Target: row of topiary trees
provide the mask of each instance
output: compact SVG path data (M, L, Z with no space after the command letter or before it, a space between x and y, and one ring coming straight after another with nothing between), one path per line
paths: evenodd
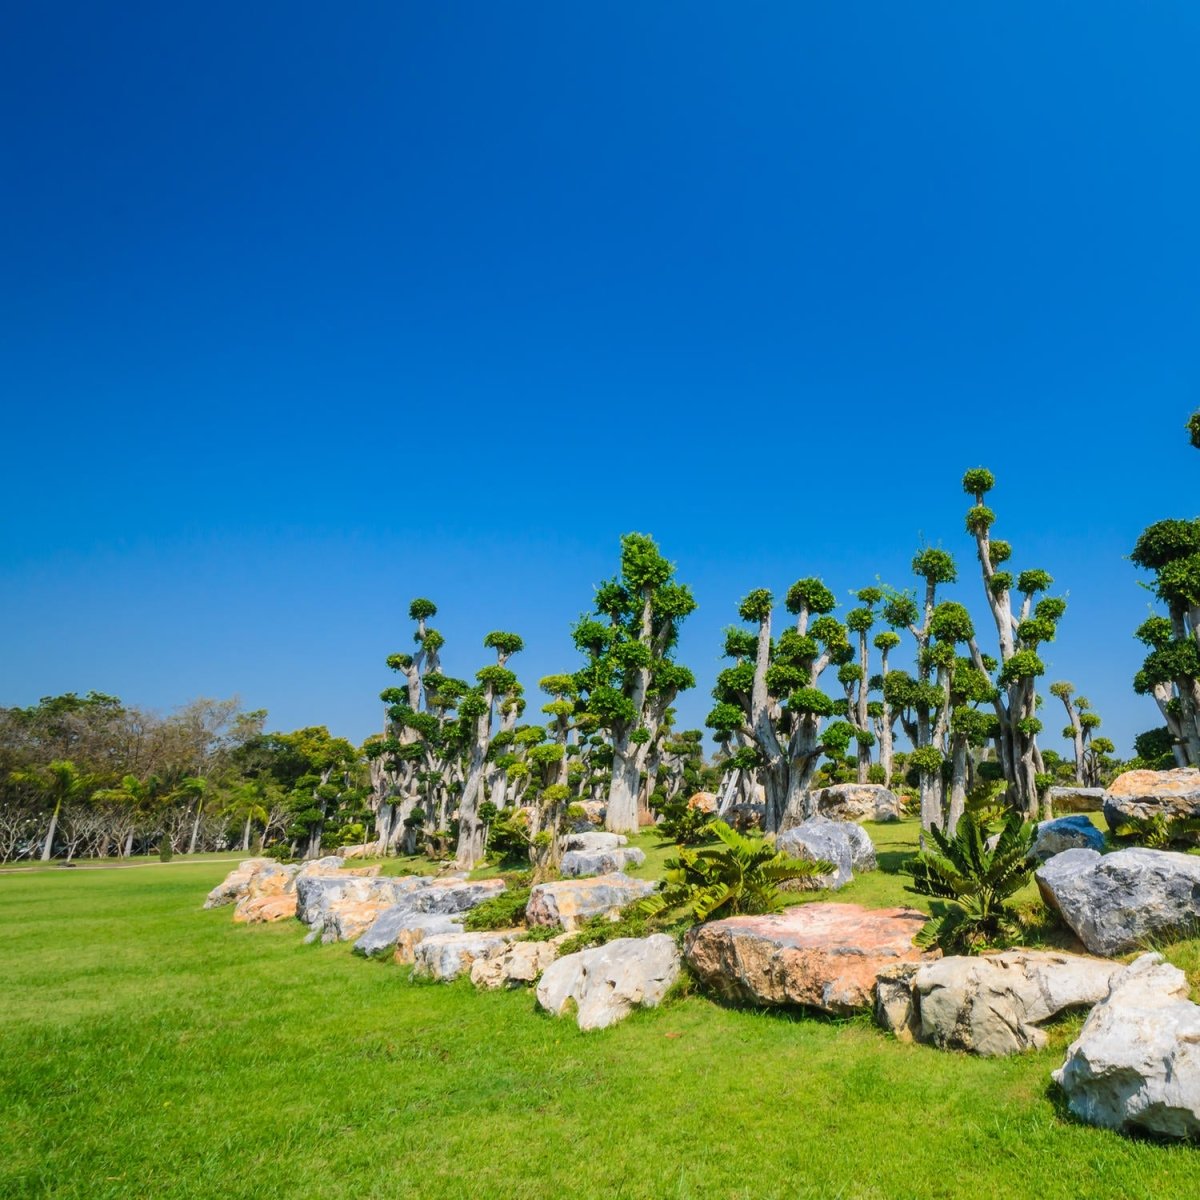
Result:
M995 482L990 471L976 467L962 477L972 503L965 515L995 640L986 650L966 605L944 594L958 579L958 566L948 550L926 546L911 560L916 587L899 588L880 583L860 588L843 617L834 593L816 576L798 579L783 596L789 620L778 624L774 593L756 588L738 606L742 624L725 630L724 653L732 662L719 674L707 723L722 748L722 810L763 790L763 825L769 832L812 813L819 773L850 759L856 780L893 786L902 741L905 777L915 780L923 826L954 829L972 793L1002 793L1013 810L1035 817L1051 777L1040 746L1043 664L1038 650L1053 639L1066 607L1044 569L1009 570L1012 547L992 534L997 519L985 501ZM695 598L650 537L634 533L622 538L620 574L597 588L592 609L571 631L583 665L541 680L540 719L523 723L527 700L509 661L524 645L517 633L491 632L483 642L497 657L469 682L447 676L439 669L443 636L428 624L438 610L427 598L413 601L414 650L387 659L405 682L381 693L387 708L386 730L367 745L379 844L386 850L423 842L471 867L482 857L489 830L507 810L526 809L530 856L538 866L553 865L560 829L571 805L602 800L608 830L635 831L651 802L672 801L702 765L701 731L675 732L673 702L696 680L675 658L680 625L695 608ZM1094 736L1100 718L1061 681L1048 689L1066 708L1076 783L1093 784L1110 742Z

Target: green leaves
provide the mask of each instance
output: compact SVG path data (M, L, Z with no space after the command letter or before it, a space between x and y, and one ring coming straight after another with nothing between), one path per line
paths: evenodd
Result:
M912 560L912 569L915 574L929 582L937 584L947 584L955 582L957 578L957 568L951 555L942 549L930 547L918 552Z
M1153 524L1146 528L1139 537L1129 557L1138 567L1156 572L1171 562L1200 552L1200 520L1167 519Z
M995 478L992 472L985 468L980 467L967 470L964 474L962 481L963 490L968 494L973 495L977 498L978 503L982 504L982 497L995 486Z
M836 600L833 593L820 579L811 577L798 580L789 588L786 598L786 606L790 612L798 614L802 612L813 614L824 614L832 612L836 607Z
M738 609L739 616L745 621L760 623L766 620L770 617L774 601L772 594L768 589L756 589L748 594L741 602Z

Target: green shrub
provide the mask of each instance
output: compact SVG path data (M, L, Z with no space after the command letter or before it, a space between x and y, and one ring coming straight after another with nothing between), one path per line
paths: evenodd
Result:
M526 942L542 942L551 940L564 932L560 925L540 925L530 927L523 933L514 940Z
M1125 817L1112 831L1112 840L1119 845L1133 845L1156 849L1180 848L1187 849L1200 843L1200 818L1182 816L1170 817L1160 812L1147 818L1132 816Z
M697 849L682 848L678 858L667 860L666 880L662 890L640 902L639 909L650 917L673 911L700 922L714 917L775 912L784 907L787 901L779 885L789 881L833 873L833 863L792 859L761 838L740 835L720 819L710 822L708 829L721 845Z
M686 798L679 797L669 801L665 800L656 807L661 817L658 826L659 830L677 844L683 846L695 845L711 840L711 834L708 829L713 817L699 808L690 806Z
M483 931L513 928L524 924L525 911L530 895L530 888L509 888L499 895L484 901L467 912L464 921L464 928L468 931Z
M164 835L160 841L159 848L159 857L162 862L170 862L173 856L173 850L169 836Z
M487 857L495 863L515 863L527 861L530 842L528 828L523 815L517 809L506 809L497 811L489 829L487 847Z
M945 952L975 953L990 946L1006 944L1020 940L1021 925L1010 899L1029 882L1035 864L1028 858L1037 828L1023 821L1019 813L1009 811L993 847L988 848L989 826L977 812L965 812L952 838L935 828L927 832L935 849L925 849L903 868L914 881L909 891L936 898L933 915L914 940L921 948L939 947Z
M619 919L614 921L603 915L593 917L585 922L568 938L560 944L559 957L586 949L602 945L620 938L644 938L650 931L650 914L643 910L640 904L633 904L622 910Z

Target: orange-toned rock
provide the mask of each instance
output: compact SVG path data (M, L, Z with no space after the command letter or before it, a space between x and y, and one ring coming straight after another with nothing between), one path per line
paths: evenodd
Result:
M1162 771L1136 770L1123 773L1110 784L1104 796L1103 812L1111 829L1130 818L1144 820L1158 816L1171 820L1200 816L1200 770L1193 768L1176 768Z
M235 911L233 919L235 923L267 923L295 917L297 909L297 897L294 891L257 896L253 898L248 898L239 903Z
M698 810L704 813L716 815L718 807L718 797L710 792L696 792L688 799L687 804L688 809Z
M833 1013L846 1013L873 1005L877 973L900 962L930 959L913 945L913 938L928 918L920 912L906 908L868 909L856 904L809 903L770 915L733 917L694 927L687 935L684 951L694 971L709 988L728 1001L761 1005L801 1005Z

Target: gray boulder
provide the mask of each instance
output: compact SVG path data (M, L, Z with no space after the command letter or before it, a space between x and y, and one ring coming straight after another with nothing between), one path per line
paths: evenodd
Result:
M871 784L843 783L816 790L810 795L817 813L840 821L895 821L901 818L901 803L899 797L883 785Z
M513 935L493 932L452 932L428 934L414 948L414 976L448 982L471 970L476 961L492 957L502 952Z
M565 877L578 877L609 874L623 871L627 868L641 865L645 860L645 855L640 849L632 847L596 851L570 850L563 854L560 864L560 872Z
M1106 844L1104 836L1086 815L1072 815L1040 822L1037 827L1037 834L1029 856L1041 863L1069 849L1084 848L1103 852Z
M567 851L597 852L614 850L627 844L627 837L616 833L587 830L589 831L568 833L560 839L562 848Z
M653 882L636 880L619 873L589 878L561 880L533 886L526 910L526 920L529 925L561 925L565 931L575 931L585 920L602 915L616 920L622 908L652 893L656 886Z
M1095 812L1100 812L1103 808L1106 791L1102 788L1088 788L1080 786L1056 786L1048 789L1047 796L1051 811L1056 814L1065 814Z
M1168 1138L1200 1138L1200 1006L1190 1002L1187 979L1181 970L1163 961L1159 954L1144 954L1117 976L1106 998L1094 1007L1077 1039L1069 1047L1064 1065L1052 1075L1065 1092L1070 1110L1087 1123L1125 1132L1140 1132Z
M354 943L353 951L363 956L372 957L393 953L401 941L408 945L414 945L427 935L463 932L463 926L449 915L417 912L406 904L402 903L383 910Z
M251 880L261 873L278 865L272 859L261 857L242 861L224 880L209 892L203 907L209 909L223 906L239 900L247 893Z
M405 901L417 912L451 914L466 912L488 899L492 899L506 890L505 882L499 878L473 881L451 879L431 881L427 886L414 891Z
M1090 952L1105 955L1119 955L1135 949L1148 937L1170 935L1194 927L1200 920L1200 857L1174 852L1133 848L1102 856L1091 850L1073 849L1053 857L1034 873L1046 903L1056 909Z
M624 938L556 960L545 971L536 990L538 1005L557 1016L562 1016L572 1000L577 1008L577 1023L582 1030L603 1028L622 1020L635 1007L656 1007L678 977L681 965L681 955L673 939L662 933L639 939Z
M949 957L918 965L906 964L877 980L876 1011L878 1022L904 1040L915 1040L992 1058L1044 1047L1048 1037L1038 1026L1064 1010L1093 1005L1107 994L1112 980L1125 969L1122 964L1073 954L1024 950L1014 950L977 957Z
M776 848L792 857L810 861L826 861L834 864L834 872L802 882L818 888L840 889L853 879L854 845L848 832L848 823L837 822L821 817L815 817L779 834L776 840Z
M297 916L304 924L319 925L341 904L373 901L382 901L386 904L398 903L405 894L427 886L428 880L418 876L386 877L365 877L343 873L338 875L319 875L297 876L295 884L298 899Z

